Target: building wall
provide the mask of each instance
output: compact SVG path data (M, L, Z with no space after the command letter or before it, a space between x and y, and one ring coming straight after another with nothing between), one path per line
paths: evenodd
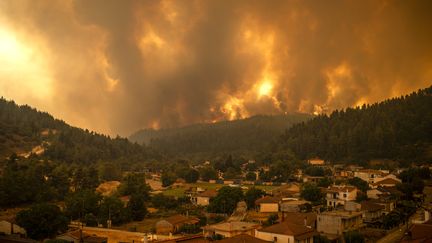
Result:
M357 215L359 216L348 218L349 219L343 218L342 221L342 231L353 230L355 230L359 228L363 222L362 215Z
M321 233L334 234L339 235L341 234L345 231L349 229L350 230L358 229L362 223L362 215L360 214L354 217L348 218L350 219L339 217L341 216L333 215L329 215L321 214L323 215L318 215L317 220L317 231Z
M261 203L260 206L260 212L278 212L279 210L279 204L275 203Z
M11 230L11 223L6 221L0 221L0 232L8 235L12 233ZM17 225L13 224L13 233L16 234L21 234L25 235L26 234L25 230Z
M363 218L365 222L371 222L381 217L382 217L383 212L380 210L372 212L365 211L363 214Z
M391 174L384 176L378 172L375 173L358 171L359 172L354 172L354 176L366 181L367 182L371 184L382 180L387 178L391 178L399 180L395 175Z
M334 234L338 235L342 233L341 218L328 215L318 215L317 218L317 231L321 233Z
M215 229L214 234L222 235L225 238L233 237L240 234L247 234L253 236L255 236L255 230L253 229L249 230L241 231L222 231L216 230ZM204 235L212 235L208 233Z
M348 201L353 201L356 199L357 195L357 189L356 189L349 192L340 192L336 193L336 198L333 198L333 194L335 193L327 193L326 198L327 202L327 206L337 206L338 204L343 205L345 205L345 202Z
M379 194L380 195L383 193L376 189L370 189L372 190L367 190L367 197L373 199L377 199L379 198Z
M209 198L207 197L197 197L197 204L203 206L205 206L209 205Z
M292 236L277 234L265 232L256 231L255 236L256 237L263 240L278 243L294 243L294 237Z

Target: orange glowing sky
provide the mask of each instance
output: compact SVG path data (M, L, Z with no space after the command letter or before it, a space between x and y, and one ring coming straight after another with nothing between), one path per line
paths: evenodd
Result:
M432 1L377 0L355 1L350 0L316 1L308 0L267 1L255 0L244 1L212 0L149 1L71 0L35 1L27 0L6 0L0 2L0 95L21 104L27 104L48 112L74 125L113 135L127 135L141 128L175 127L198 122L210 122L242 118L257 114L274 114L293 112L319 113L376 101L408 93L432 85L432 16L429 11L432 7Z

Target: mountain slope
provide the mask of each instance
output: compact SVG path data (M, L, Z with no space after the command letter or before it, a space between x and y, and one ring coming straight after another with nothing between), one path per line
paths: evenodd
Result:
M133 144L126 139L118 137L113 139L107 136L70 126L63 121L54 118L46 112L41 112L26 105L19 106L12 101L8 101L1 97L0 102L0 157L5 158L14 153L21 155L28 155L30 152L37 153L46 158L53 160L74 163L91 163L100 160L108 161L121 160L126 160L141 161L157 155L144 147L137 144Z
M287 130L278 142L281 148L292 150L298 157L305 159L316 156L333 161L346 161L359 162L374 159L391 159L410 162L432 162L432 86L409 95L384 101L380 103L354 108L350 108L340 111L335 111L329 116L324 115L315 118L306 123L298 124Z
M180 128L156 130L148 129L139 131L130 136L130 140L140 143L144 143L156 149L172 155L184 155L201 153L204 154L214 154L240 152L249 152L262 149L271 141L286 129L297 123L305 121L313 117L311 115L298 113L293 114L270 116L260 115L245 119L232 121L225 121L212 124L198 124Z

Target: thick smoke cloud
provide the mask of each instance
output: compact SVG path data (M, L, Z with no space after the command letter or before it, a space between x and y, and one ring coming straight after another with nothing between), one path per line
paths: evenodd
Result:
M29 1L11 0L0 3L0 26L5 26L22 44L34 49L35 59L42 60L47 70L49 95L30 99L32 90L17 90L7 95L47 110L71 123L106 133L127 135L138 129L146 127L172 127L198 122L207 122L245 117L256 114L272 114L297 111L315 113L371 102L406 93L430 85L432 78L432 29L431 1L408 1L398 0L340 1L241 1L216 0L200 1L109 1L105 0L49 1ZM13 74L0 71L0 77L10 81ZM20 76L34 82L39 82L34 78ZM9 86L4 80L0 88Z

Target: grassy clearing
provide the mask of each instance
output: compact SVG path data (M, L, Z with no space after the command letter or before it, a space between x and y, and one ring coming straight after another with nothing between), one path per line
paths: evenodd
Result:
M163 192L164 195L169 196L180 197L184 196L184 193L186 188L182 187L178 187L180 188L171 188L164 191Z
M261 185L256 185L255 187L258 189L265 190L263 191L269 192L279 187L279 186L262 185Z

